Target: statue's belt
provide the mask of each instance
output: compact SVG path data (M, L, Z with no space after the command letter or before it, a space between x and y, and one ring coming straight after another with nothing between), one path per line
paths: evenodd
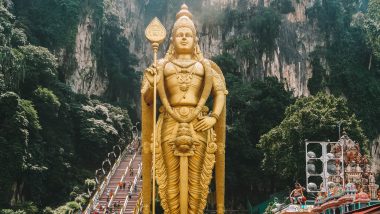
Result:
M189 117L193 116L194 110L195 112L196 107L192 106L180 106L176 107L172 107L173 112L179 117L182 119L186 119ZM204 106L201 111L198 115L198 117L206 116L209 111L209 108L206 106ZM159 110L165 117L170 117L170 115L166 110L164 106L161 106Z

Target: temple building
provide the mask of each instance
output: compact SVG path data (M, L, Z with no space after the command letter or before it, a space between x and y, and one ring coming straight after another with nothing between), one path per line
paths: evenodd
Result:
M312 142L318 144L325 145L324 153L319 157L312 151L307 151L306 158L307 168L306 177L317 175L321 176L322 182L319 184L308 181L307 188L304 189L308 192L308 198L301 204L297 203L286 206L275 208L273 213L284 213L288 214L295 213L331 214L346 213L380 213L380 196L379 185L375 183L375 177L367 157L361 150L359 144L350 139L345 132L338 142ZM321 173L316 172L315 160L320 160L325 166ZM306 151L308 147L306 144Z

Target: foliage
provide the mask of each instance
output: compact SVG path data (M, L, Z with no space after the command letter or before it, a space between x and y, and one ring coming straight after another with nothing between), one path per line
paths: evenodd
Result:
M95 190L93 189L97 186L96 185L95 179L86 179L85 182L86 187L91 190Z
M21 210L26 212L28 214L35 214L39 213L38 207L32 202L24 202L20 204L18 204L14 207L18 210Z
M372 59L372 53L376 55L376 38L380 38L378 33L373 27L369 27L368 24L375 20L378 14L377 12L376 1L370 1L368 11L367 18L363 17L361 12L357 13L357 7L355 1L344 1L340 0L328 1L323 0L318 2L306 12L310 20L317 23L321 32L325 37L325 46L318 47L311 55L311 63L313 66L313 76L309 81L308 87L313 95L321 91L330 90L333 94L338 96L343 95L347 98L347 104L363 122L363 127L367 136L371 139L375 138L380 132L379 126L377 125L380 121L380 110L378 107L380 104L380 60L376 58Z
M57 116L61 103L59 101L58 97L50 90L46 88L38 87L33 93L32 97L33 101L39 110L40 115L44 114L44 117L49 117L45 114L53 113L53 117Z
M320 91L323 91L327 85L328 80L328 76L327 75L326 70L323 66L321 60L322 62L323 57L323 53L321 49L315 51L310 54L311 63L313 70L313 74L312 78L309 79L308 84L308 88L311 94L316 94Z
M273 201L269 203L264 211L264 214L273 214L272 210L277 207L275 207L275 201L274 203Z
M295 8L293 7L292 2L291 0L275 0L271 2L271 6L277 9L280 13L285 14L286 14L290 13L295 12Z
M6 87L4 79L4 75L2 74L0 74L0 94L4 93L6 89Z
M67 207L71 210L75 212L76 211L80 210L81 208L80 204L76 202L69 202L66 204L66 208Z
M355 14L352 25L355 27L361 28L365 33L365 37L369 48L370 48L374 55L379 61L380 59L380 14L380 1L378 0L370 0L368 3L368 11L366 14L360 13Z
M65 0L57 0L41 5L42 1L27 2L19 1L15 2L15 8L19 16L17 20L7 9L4 2L0 1L0 118L0 163L0 169L3 173L0 182L0 207L9 208L21 211L2 210L9 213L35 213L35 207L55 206L68 200L74 186L78 186L80 190L76 191L76 196L72 198L74 202L65 205L65 210L76 209L87 201L87 196L81 192L87 193L87 189L82 182L86 179L93 176L92 172L99 167L107 152L111 152L114 145L125 146L129 141L131 122L127 111L117 107L73 93L69 87L57 79L58 63L53 54L46 48L30 45L24 32L24 24L32 20L24 20L20 21L20 17L28 17L39 9L42 11L59 3L59 8L65 8L69 11L76 7L75 1ZM35 15L36 20L31 21L36 24L35 28L27 30L27 35L31 36L35 43L38 38L35 34L39 24L55 20L38 20L43 18L42 14ZM62 41L57 34L51 34L51 46L58 46ZM56 29L48 23L46 30ZM46 208L43 212L47 213L52 212L51 208ZM62 19L57 25L71 21ZM11 203L11 198L14 194L17 200ZM33 204L23 203L26 201L33 201ZM23 14L27 11L32 11L31 14ZM44 45L46 41L38 41ZM62 33L62 38L68 35ZM26 9L27 4L32 7ZM45 18L53 14L48 13ZM82 109L91 109L89 112Z
M233 27L239 29L241 36L235 36L225 43L225 49L228 50L232 49L237 51L239 58L250 59L255 58L260 59L264 53L270 57L272 57L275 48L276 40L279 34L279 27L281 23L279 14L272 8L259 7L257 8L251 8L244 11L229 9L225 10L224 24L223 29L228 30Z
M50 207L46 207L43 211L42 213L45 214L54 214L54 212L52 208Z
M38 165L38 159L34 156L40 143L40 132L41 128L36 110L30 101L20 99L18 95L12 92L7 92L0 95L0 155L0 162L9 164L2 164L1 167L2 174L0 194L0 202L10 197L12 193L11 189L14 184L18 185L17 180L24 178L27 173L39 172L44 171L46 167Z
M15 27L15 18L3 5L1 2L0 7L0 65L0 76L2 80L2 90L11 89L17 88L19 83L23 76L22 65L22 56L17 49L13 48L12 39L16 33L19 38L22 31Z
M215 61L219 66L222 70L224 74L225 73L237 75L239 74L238 71L238 66L239 66L235 58L230 54L226 52L223 52L223 53L214 57L213 56L213 61ZM227 81L229 80L227 77Z
M0 61L2 64L0 71L4 79L5 85L5 89L17 91L20 91L30 97L30 93L36 89L38 85L48 86L50 82L54 80L56 73L56 68L57 66L56 59L46 48L29 45L25 45L12 48L8 46L0 46Z
M364 20L364 24L360 26L365 29L367 42L368 43L372 50L374 55L379 59L380 59L380 11L380 1L378 0L370 0L369 3L368 8L368 12Z
M109 82L105 96L108 102L120 104L125 107L127 107L130 112L137 112L137 105L129 103L139 99L139 95L138 91L140 79L139 73L135 71L134 66L137 65L137 59L135 55L129 51L129 41L125 36L123 27L121 24L120 18L116 12L108 7L112 7L112 3L109 1L105 1L104 12L101 17L98 18L99 25L97 31L94 33L91 48L96 57L98 64L98 68L97 72L104 78L108 78ZM124 105L127 101L128 105ZM133 115L135 119L137 115Z
M12 25L14 21L14 16L2 5L5 3L1 2L0 11L0 25L1 29L0 36L0 45L3 46L10 44L10 38L12 37L13 27Z
M228 173L226 180L227 195L232 198L232 196L240 203L245 204L246 199L255 200L264 200L272 190L265 188L269 186L270 180L264 177L260 164L262 158L262 154L256 146L259 141L260 136L268 131L282 120L285 109L293 101L291 92L287 92L284 88L283 84L279 83L277 79L273 78L267 78L262 81L258 80L251 82L244 82L238 74L236 61L230 54L224 53L214 58L214 60L221 68L224 72L229 90L229 94L227 97L227 139L226 166ZM238 179L242 177L246 178L244 180Z
M82 157L85 165L87 164L91 165L95 162L99 165L102 157L105 157L108 151L112 150L112 146L119 144L124 145L128 142L131 131L130 129L132 126L127 111L120 108L111 106L111 105L95 101L89 103L86 105L77 106L75 119L77 122L79 132L77 136L80 140L77 149L83 153Z
M20 210L15 211L11 209L2 209L1 211L0 209L0 213L3 214L28 214L24 211Z
M77 30L77 24L79 23L81 6L81 0L51 0L47 1L41 0L36 0L32 1L26 0L14 0L15 10L15 15L19 17L23 27L27 27L27 34L33 44L36 44L56 50L65 47L74 45L75 37Z
M56 209L54 211L50 208L50 209L46 211L49 212L60 214L64 214L78 211L83 209L86 205L90 196L85 189L85 185L86 187L88 181L92 182L93 181L95 186L95 181L92 179L86 179L85 184L84 186L74 186L71 193L70 194L71 201L68 202L64 205L60 206ZM48 208L50 207L47 207L44 211Z
M279 188L283 188L288 184L301 180L305 180L305 149L304 141L307 139L315 141L325 141L330 140L334 141L338 140L338 124L340 123L342 127L352 139L360 143L363 149L368 150L368 141L360 124L360 122L347 106L347 102L343 99L322 93L318 93L317 95L298 99L295 103L286 109L284 120L279 125L272 129L267 133L261 136L259 146L264 154L264 158L262 162L263 169L272 177L276 177L273 184Z
M56 59L46 48L34 46L30 45L20 47L19 51L23 56L23 68L25 75L24 80L23 78L24 84L20 87L21 93L28 95L38 87L38 85L45 86L49 86L49 84L55 80L57 71L56 73L57 64Z

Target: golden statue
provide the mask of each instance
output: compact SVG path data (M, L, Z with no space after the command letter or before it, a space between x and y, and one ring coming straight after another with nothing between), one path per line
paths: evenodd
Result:
M152 203L152 193L155 189L155 181L157 181L158 189L161 205L166 214L201 214L205 208L215 162L216 202L218 214L224 213L225 148L225 105L227 92L224 77L219 67L212 61L204 58L200 50L195 26L192 20L192 16L186 5L182 5L181 10L177 13L168 50L164 58L159 60L144 71L141 93L142 101L143 184L143 214L149 214ZM159 109L159 116L156 124L154 114L155 109L154 102L155 90L158 95L162 105ZM150 35L166 35L156 26ZM212 95L212 112L206 105L206 100ZM154 43L155 54L158 48L158 43ZM152 185L152 173L155 178ZM154 168L152 172L152 161Z

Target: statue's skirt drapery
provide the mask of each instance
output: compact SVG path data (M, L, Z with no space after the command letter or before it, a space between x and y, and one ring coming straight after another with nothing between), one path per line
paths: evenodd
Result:
M158 191L163 209L168 214L173 214L180 213L180 169L180 154L187 153L188 163L188 185L189 189L188 202L188 213L193 214L203 213L207 201L207 197L209 190L209 186L212 176L212 171L215 161L215 150L216 152L215 135L213 128L203 132L194 131L194 126L201 118L207 114L207 109L205 106L205 110L201 112L199 116L189 123L180 123L173 119L169 114L165 112L164 108L160 108L160 115L157 124L156 165L156 177L159 188ZM192 107L183 107L173 108L176 113L182 117L190 116L194 108Z

